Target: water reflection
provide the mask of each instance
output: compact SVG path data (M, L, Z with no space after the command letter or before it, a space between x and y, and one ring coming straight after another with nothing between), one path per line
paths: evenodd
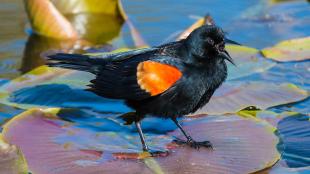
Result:
M125 21L116 16L101 14L81 13L77 14L72 14L66 15L67 18L75 28L79 34L79 39L61 40L47 37L33 33L29 36L25 47L23 56L22 63L20 70L23 74L41 65L46 64L41 54L47 51L52 50L59 52L80 53L84 53L87 49L92 48L92 49L97 48L101 51L111 51L111 44L113 40L119 37L122 27Z

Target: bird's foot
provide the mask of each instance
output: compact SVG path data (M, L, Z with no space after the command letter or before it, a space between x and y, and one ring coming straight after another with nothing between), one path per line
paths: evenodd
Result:
M147 150L149 151L144 151L140 153L113 153L113 157L116 159L144 159L152 157L165 157L169 155L169 152L167 151L159 151Z
M148 151L144 151L144 153L148 153L150 156L151 157L165 157L169 155L169 151L164 151L150 150L146 150Z
M179 139L174 140L174 142L180 145L185 144L189 145L189 146L198 150L201 148L199 147L204 147L209 149L213 149L213 147L210 141L203 141L199 142L192 140L194 139L189 138L187 141Z

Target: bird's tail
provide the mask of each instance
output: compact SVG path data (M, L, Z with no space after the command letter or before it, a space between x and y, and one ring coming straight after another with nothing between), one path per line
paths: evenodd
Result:
M56 53L58 54L46 55L47 59L47 65L51 67L58 67L63 68L76 70L89 72L95 74L97 74L99 70L100 66L104 65L104 63L103 59L95 58L93 58L87 55L76 54Z

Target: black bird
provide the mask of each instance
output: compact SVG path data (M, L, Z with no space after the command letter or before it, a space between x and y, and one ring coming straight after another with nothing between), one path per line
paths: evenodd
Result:
M227 76L227 68L225 60L229 60L233 64L233 60L225 49L225 43L237 44L236 42L226 39L222 29L214 25L205 25L194 30L186 39L154 47L101 56L92 56L76 54L68 54L60 53L48 56L48 65L52 67L58 67L90 72L97 76L91 82L89 90L100 96L115 99L124 99L127 105L136 111L132 113L124 114L122 117L128 124L135 123L140 136L144 151L149 151L141 128L140 121L147 115L149 115L161 118L170 119L177 125L185 136L187 141L177 140L178 143L185 143L195 148L202 146L212 148L210 141L197 142L186 133L178 122L177 118L194 112L206 104L207 104L214 92L223 82Z

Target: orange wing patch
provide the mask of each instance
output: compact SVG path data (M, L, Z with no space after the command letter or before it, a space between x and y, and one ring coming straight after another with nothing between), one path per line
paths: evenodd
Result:
M137 68L137 80L140 87L142 89L148 92L153 96L157 95L161 93L162 93L168 89L177 81L181 78L182 74L177 68L172 66L152 61L146 61L139 64Z

